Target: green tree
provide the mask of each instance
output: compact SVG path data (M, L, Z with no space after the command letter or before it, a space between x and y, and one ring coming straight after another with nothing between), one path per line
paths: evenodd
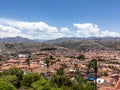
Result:
M13 85L4 81L0 81L0 90L17 90Z
M95 75L95 90L97 90L97 79L96 81L97 77L97 68L98 70L97 65L97 58L96 60L95 58L91 60L88 66L88 70L92 69L94 71Z
M10 83L16 87L19 87L17 86L18 84L18 78L14 75L5 75L1 77L0 76L0 80Z
M82 60L80 59L85 60L85 55L81 54L76 58L80 60Z
M73 90L94 90L94 84L88 82L86 83L82 84L84 83L79 84L75 84L73 87Z
M19 81L22 80L23 72L20 68L12 67L10 68L2 73L4 74L2 75L13 75L17 76L17 77Z
M50 80L49 82L48 80L41 78L43 79L41 79L37 81L32 83L31 86L34 90L64 90L61 88L51 86ZM66 88L65 90L67 90Z
M5 56L4 55L0 55L0 62L1 60L3 64L5 61Z
M65 75L64 70L62 67L58 69L56 73L57 75L61 75L61 76Z
M41 79L37 81L32 83L31 86L34 90L51 90L52 89L50 85L50 82L49 81L44 79Z
M21 86L20 81L21 81L23 76L23 72L20 68L12 67L2 73L2 75L13 75L14 77L14 75L18 78L18 82L16 87L20 87Z
M56 86L60 88L60 87L67 86L72 86L72 82L69 78L69 77L64 74L64 72L63 68L59 68L56 73L56 74L52 76L51 80L51 84L54 86Z
M79 76L75 76L75 78L73 86L73 90L94 90L94 83L90 82L85 78L78 75Z
M58 75L54 75L51 79L51 84L54 86L59 87L68 86L72 86L72 82L71 81L68 77L64 75L65 76Z
M30 87L32 83L38 80L40 80L41 77L42 76L36 73L31 72L27 73L27 74L23 76L23 80L21 81L22 85L26 87Z
M47 68L47 72L48 72L50 63L50 58L48 57L47 56L44 60L45 65L46 63Z
M27 66L28 64L28 69L30 69L30 63L31 59L32 59L30 54L28 54L28 56L26 60Z

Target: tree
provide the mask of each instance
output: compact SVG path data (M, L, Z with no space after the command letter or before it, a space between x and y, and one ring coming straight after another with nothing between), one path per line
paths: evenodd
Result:
M49 81L44 79L41 79L37 81L32 83L31 86L34 90L51 90L52 89L50 85L50 82Z
M17 76L18 80L22 80L23 72L20 68L12 67L2 73L5 75L13 75Z
M50 60L54 60L55 58L54 59L53 55L50 55Z
M97 59L93 58L95 59L92 59L88 66L88 69L92 69L91 68L94 70L95 76L95 90L97 90L97 68L98 70L97 65Z
M27 74L23 76L23 80L21 81L22 85L26 87L30 87L32 83L36 81L41 79L41 75L40 75L36 73L31 72L27 73Z
M88 70L93 69L96 73L97 69L97 59L93 59L89 62L88 66Z
M23 72L20 68L12 67L11 68L3 72L2 75L13 75L14 76L15 74L16 78L17 76L18 82L16 86L16 87L20 87L21 86L20 81L21 81L23 76Z
M57 75L61 75L61 76L65 75L64 70L62 67L58 69L56 73Z
M2 61L3 57L4 56L0 55L0 61Z
M17 90L13 85L4 81L0 81L0 90Z
M63 68L59 68L56 73L57 74L53 75L54 76L50 79L52 80L50 81L53 86L56 86L60 88L60 87L67 86L72 86L72 81L68 78L69 77L65 75L64 72Z
M80 75L76 75L78 76L75 76L75 78L73 86L73 90L94 90L94 84L91 82L90 82L85 78Z
M16 87L19 87L17 86L18 82L18 78L14 75L5 75L1 77L0 80L10 83Z
M5 61L5 57L2 55L0 55L0 62L1 60L3 64Z
M28 56L26 60L28 67L28 69L30 69L30 65L31 55L29 53Z
M44 59L44 63L46 64L47 68L47 73L49 69L50 59L51 58L47 57Z
M76 58L80 60L82 60L80 59L85 60L85 55L81 54Z
M59 87L68 86L72 86L72 82L65 74L64 76L58 75L54 74L56 75L53 75L52 79L51 77L51 82L52 86L55 86L61 88Z

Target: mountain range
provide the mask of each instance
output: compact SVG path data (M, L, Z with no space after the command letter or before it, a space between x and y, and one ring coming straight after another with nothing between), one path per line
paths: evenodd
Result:
M16 37L10 37L4 38L0 38L0 42L32 42L34 41L27 38L25 38L18 36Z
M27 38L23 38L23 37L18 36L16 37L10 37L4 38L0 38L0 42L39 42L52 43L59 43L69 41L79 41L83 40L81 41L88 40L97 40L110 41L120 41L120 37L89 37L85 38L77 37L64 37L50 40L42 40L38 39L32 40Z
M104 49L111 48L115 49L120 50L120 37L91 37L87 38L71 37L64 37L51 40L42 40L38 39L36 40L32 40L30 39L17 36L18 37L10 37L4 38L0 38L0 53L12 52L21 51L27 51L25 50L36 51L42 49L40 48L45 48L47 47L52 48L61 47L73 49L81 50L94 49Z

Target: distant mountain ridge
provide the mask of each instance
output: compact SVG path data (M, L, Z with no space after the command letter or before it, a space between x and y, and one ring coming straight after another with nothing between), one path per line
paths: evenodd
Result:
M120 41L120 37L85 37L87 38L81 37L64 37L55 39L52 40L48 40L44 42L55 43L59 43L69 41L80 41L83 40L81 41L88 40L97 40L110 41Z
M23 38L23 37L18 36L16 37L10 37L4 38L0 38L0 42L39 42L52 43L59 43L69 41L78 41L83 40L81 41L88 40L97 40L110 41L120 41L120 37L85 37L87 38L81 37L64 37L50 40L46 40L38 39L32 40L27 38Z
M18 36L16 37L10 37L4 38L0 38L0 42L34 42L34 41L27 38L23 38L23 37Z
M115 49L120 50L120 37L91 37L87 38L71 37L64 37L51 40L47 40L39 39L32 40L30 39L17 36L18 37L16 37L0 38L0 50L1 50L5 53L7 51L11 51L11 52L17 49L18 50L20 51L25 50L39 50L40 48L49 47L60 47L69 48L74 49L72 48L79 50L84 50L93 48L96 49L102 49L111 48Z

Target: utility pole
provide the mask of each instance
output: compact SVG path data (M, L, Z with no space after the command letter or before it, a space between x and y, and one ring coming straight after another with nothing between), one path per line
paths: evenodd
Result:
M91 80L91 77L90 80L90 81L94 81L92 80L96 81L94 83L95 87L94 85L94 90L97 90L97 71L98 73L97 61L98 59L97 58L93 58L89 64L88 68L89 66L89 69L92 68L94 73L94 77L93 75L94 79Z
M97 90L97 74L98 70L97 63L97 59L94 59L94 65L95 63L94 67L95 79L95 90Z

